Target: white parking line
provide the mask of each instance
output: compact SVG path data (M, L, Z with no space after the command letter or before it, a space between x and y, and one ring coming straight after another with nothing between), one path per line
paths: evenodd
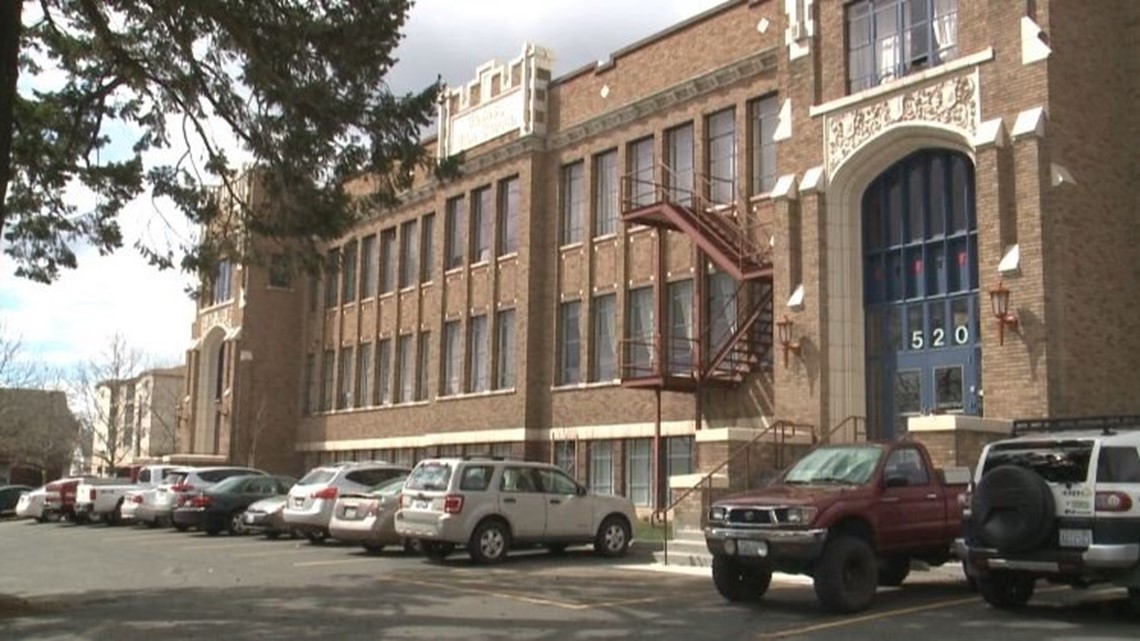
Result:
M209 544L199 545L180 547L180 549L189 551L208 550L214 550L227 549L257 546L259 544L255 541L249 541L249 542L225 544Z
M364 562L360 559L340 559L342 560L322 561L314 561L298 562L293 564L294 567L305 567L327 565L349 564L354 563L358 564Z
M291 548L293 549L283 550L267 551L245 554L238 554L232 555L232 558L256 558L276 556L295 555L304 553L304 550L297 548Z

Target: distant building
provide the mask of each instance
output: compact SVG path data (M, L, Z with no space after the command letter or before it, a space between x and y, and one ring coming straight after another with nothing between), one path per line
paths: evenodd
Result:
M178 427L184 368L180 367L148 370L133 378L117 381L102 381L97 386L97 400L92 425L92 440L89 470L95 474L113 474L116 468L158 460L163 456L178 451Z
M33 389L0 389L0 484L10 483L38 485L69 473L72 456L79 437L79 423L68 407L66 394L61 391Z

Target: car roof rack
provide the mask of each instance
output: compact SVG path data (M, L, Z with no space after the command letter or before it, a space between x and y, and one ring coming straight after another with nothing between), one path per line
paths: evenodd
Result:
M460 457L463 460L487 460L500 461L507 460L507 458L499 455L481 454L467 454Z
M1100 430L1102 434L1109 435L1118 430L1140 430L1140 415L1116 415L1112 416L1097 416L1021 419L1013 420L1012 436L1017 436L1029 433L1040 433Z

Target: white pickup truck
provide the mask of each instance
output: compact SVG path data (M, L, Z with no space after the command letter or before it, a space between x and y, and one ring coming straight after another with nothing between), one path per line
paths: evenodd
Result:
M77 488L75 509L77 522L82 522L101 520L113 526L121 521L124 501L129 492L153 488L163 481L170 472L182 466L156 464L140 467L135 482L122 482L127 479L96 479L83 481Z

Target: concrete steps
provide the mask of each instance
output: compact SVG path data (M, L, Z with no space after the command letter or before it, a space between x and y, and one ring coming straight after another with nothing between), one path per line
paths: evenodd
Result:
M653 555L656 562L663 565L689 567L711 567L712 557L707 549L703 533L700 529L679 527L674 530L674 538L667 543L667 548L659 550L655 551ZM668 559L666 560L666 549Z

